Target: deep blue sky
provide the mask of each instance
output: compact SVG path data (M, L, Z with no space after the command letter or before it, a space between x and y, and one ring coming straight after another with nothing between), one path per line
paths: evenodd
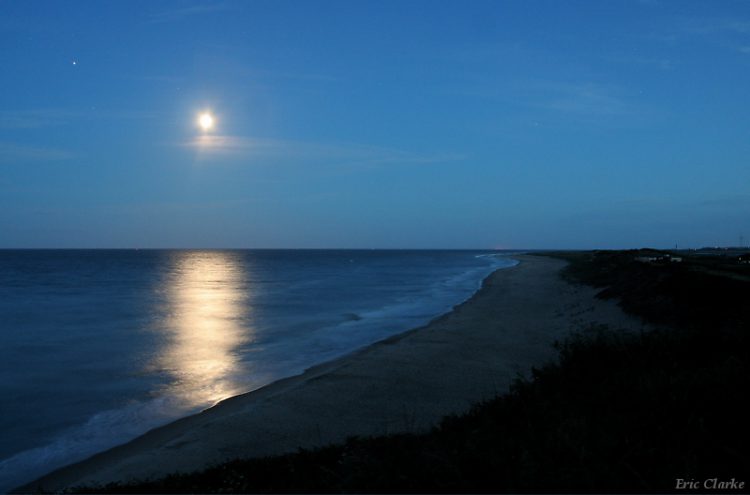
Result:
M54 2L0 0L0 247L217 247L594 248L735 245L750 238L750 1L414 1L296 1L186 2L128 1ZM212 110L218 126L206 136L195 125L199 111Z

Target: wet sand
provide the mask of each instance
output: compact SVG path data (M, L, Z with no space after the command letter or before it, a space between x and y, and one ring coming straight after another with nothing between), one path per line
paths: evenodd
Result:
M629 330L641 330L642 321L624 314L613 302L595 299L596 289L563 282L558 273L566 262L546 257L522 255L518 266L493 272L472 298L425 326L395 336L338 359L314 367L299 375L284 379L250 393L230 398L203 412L155 429L128 443L55 471L16 490L23 492L39 490L55 491L72 486L157 477L176 471L191 471L238 457L257 457L296 451L300 447L311 448L345 440L348 436L423 431L438 423L445 415L464 412L474 403L507 391L514 378L557 356L552 344L575 330L598 324Z

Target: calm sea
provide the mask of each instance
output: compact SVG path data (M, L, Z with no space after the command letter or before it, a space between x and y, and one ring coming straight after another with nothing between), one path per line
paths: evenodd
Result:
M0 491L130 439L154 427L212 405L225 398L254 389L393 334L419 326L469 297L492 270L516 263L502 254L483 251L201 250L0 250Z

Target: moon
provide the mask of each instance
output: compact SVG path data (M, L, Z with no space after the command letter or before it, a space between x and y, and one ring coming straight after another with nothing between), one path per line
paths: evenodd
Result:
M204 112L199 116L198 120L198 124L203 131L206 132L210 130L214 127L215 120L213 116L208 112Z

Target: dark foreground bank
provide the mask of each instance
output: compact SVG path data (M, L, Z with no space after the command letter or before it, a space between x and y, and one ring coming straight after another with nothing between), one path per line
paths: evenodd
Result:
M560 361L535 370L531 378L516 381L511 392L475 406L467 415L449 417L428 433L350 439L343 444L276 457L228 462L204 471L167 477L153 482L79 488L80 492L475 492L662 492L675 490L681 480L701 483L700 491L746 492L750 464L747 392L750 387L748 332L750 325L750 305L746 302L750 287L750 268L706 258L673 262L635 260L643 253L633 252L556 253L571 263L563 273L567 280L601 287L600 298L617 298L624 309L664 328L656 331L636 333L601 327L582 329L559 345Z

